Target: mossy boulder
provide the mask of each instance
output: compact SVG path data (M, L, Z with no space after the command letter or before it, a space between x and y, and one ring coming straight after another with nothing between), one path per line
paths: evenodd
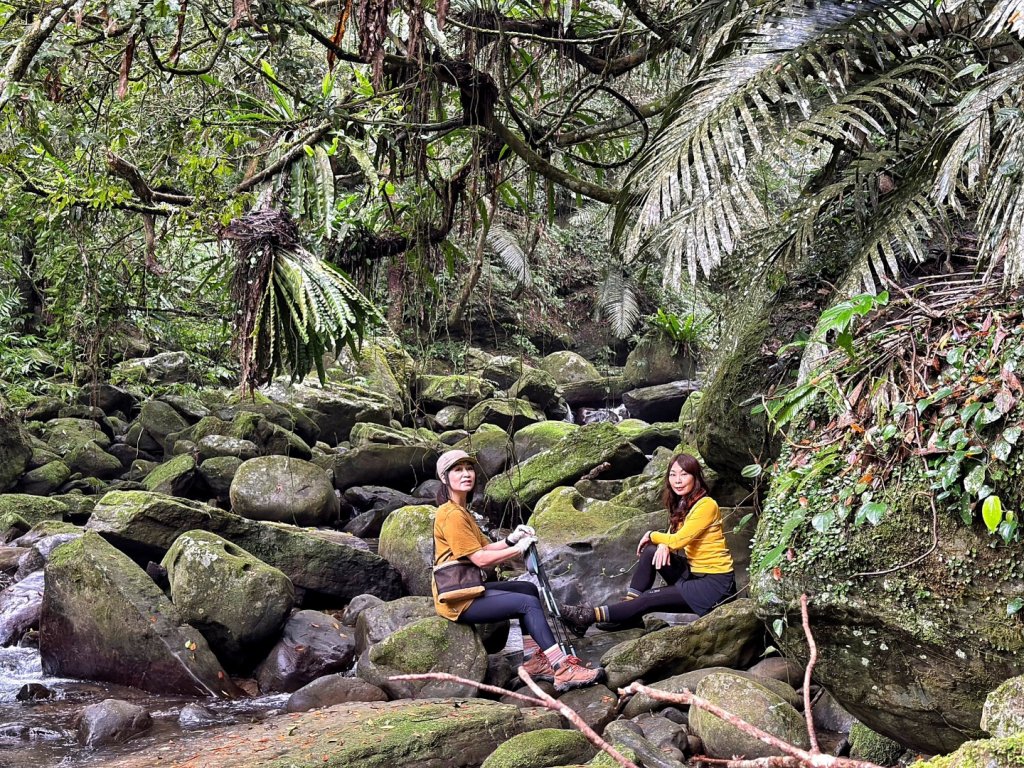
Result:
M707 676L696 686L695 695L708 701L788 743L805 750L810 748L805 719L792 705L757 681L729 672L718 672ZM690 728L702 740L706 754L713 757L729 759L740 757L751 759L785 754L777 749L742 731L707 711L691 706L689 716Z
M608 464L608 471L601 476L608 478L626 477L640 471L647 463L644 454L618 432L612 424L599 423L584 426L562 438L548 450L541 453L490 480L485 487L485 497L490 506L502 509L514 502L532 509L541 497L557 487L571 485L599 465Z
M913 763L911 768L1018 768L1024 764L1024 733L1019 733L1012 736L967 742L951 754L933 758L927 761Z
M205 460L199 467L199 474L206 486L220 500L228 500L230 487L234 477L244 460L233 456L216 456Z
M436 461L443 447L432 442L415 445L393 445L372 443L337 454L318 459L317 463L333 472L334 487L342 491L354 486L381 485L401 490L414 488L419 482L434 477Z
M884 766L896 765L905 750L899 743L887 737L873 731L862 723L855 721L851 727L849 735L851 758L870 762Z
M43 429L43 438L48 446L60 456L65 456L84 443L92 441L104 449L108 448L111 443L110 439L96 422L88 419L70 418L58 418L47 422Z
M179 536L161 562L168 575L172 600L184 620L202 633L217 656L235 669L243 670L268 650L294 603L294 588L285 574L217 535L203 531L190 531Z
M201 461L212 458L227 457L237 458L244 461L258 456L260 451L258 446L252 441L233 437L225 434L207 434L199 439L197 445Z
M520 378L526 368L521 357L510 355L492 355L477 348L470 348L465 355L464 364L469 372L495 384L498 389L508 389L514 382Z
M393 426L368 423L359 423L353 426L349 439L353 447L357 448L365 445L374 444L416 446L426 443L436 443L437 439L433 433L426 429L399 428Z
M263 456L243 462L234 475L229 492L232 511L248 519L282 522L303 526L330 525L338 520L340 504L328 475L323 469L310 462L284 456Z
M589 761L598 751L581 732L573 730L551 729L538 729L512 738L500 746L483 763L481 768L545 768Z
M481 487L491 478L495 477L505 470L514 459L513 450L510 450L510 436L503 428L490 424L483 424L469 436L457 442L451 447L467 451L476 458L480 469L481 476L477 480L477 488Z
M49 462L26 473L18 480L16 488L19 492L32 495L47 496L55 493L71 477L71 470L64 461L58 459Z
M110 382L115 385L146 384L154 385L186 382L189 377L189 362L187 353L178 351L161 353L151 357L130 359L114 365L110 375Z
M389 399L394 414L404 414L410 410L411 385L415 375L415 361L396 339L379 339L372 342L364 343L355 358L346 349L338 360L338 367L327 370L328 379L332 381L345 381L378 392Z
M710 666L736 667L741 668L755 658L762 648L763 626L756 616L754 602L747 598L740 598L721 605L691 624L667 628L615 646L605 653L601 660L608 676L608 686L614 690L640 678L655 680Z
M793 687L782 681L753 674L750 670L743 671L720 666L714 666L695 670L666 678L650 685L651 688L669 693L680 693L684 690L694 691L703 679L711 674L724 672L737 675L754 681L768 689L794 707L802 707L802 700ZM656 712L673 705L645 694L638 694L632 697L621 713L626 718L633 718L643 713ZM794 683L799 685L798 679L794 679ZM802 672L799 680L802 680Z
M627 357L623 372L624 378L635 386L652 386L676 381L693 379L696 374L696 360L688 347L672 340L659 331L650 331L643 336Z
M437 412L434 417L434 422L440 430L445 430L460 429L464 426L466 413L468 413L468 409L462 406L454 405L444 407Z
M336 704L354 702L387 701L388 697L384 691L358 678L347 677L344 673L335 673L319 677L291 694L286 705L286 712L302 712L314 709L332 706Z
M411 595L431 595L432 538L433 518L436 508L431 505L414 505L402 507L392 512L383 523L379 538L378 553L400 573L406 590Z
M230 436L254 443L261 454L285 456L308 461L312 456L312 452L308 444L294 432L279 425L262 415L249 411L243 411L236 414L231 423Z
M513 445L515 461L520 463L525 461L537 454L550 449L563 438L579 429L579 426L568 422L551 420L531 424L517 431L513 438Z
M13 485L25 470L32 456L32 450L28 436L22 429L17 419L13 413L5 409L4 404L0 400L0 492L5 491Z
M642 514L639 509L612 502L585 498L573 487L559 487L542 497L537 503L530 522L546 546L565 544L592 535L603 534L618 524Z
M1019 733L1024 733L1024 676L1017 676L1004 682L987 696L982 712L981 728L993 736L998 737L1010 736Z
M170 453L171 446L168 445L168 436L186 430L189 426L189 422L170 404L161 400L148 400L143 405L137 421L143 429L166 453Z
M64 544L52 552L45 571L45 587L40 622L39 647L45 674L121 683L153 692L209 696L232 696L240 693L224 672L201 634L184 622L175 607L137 564L92 532Z
M538 367L550 374L558 385L562 385L594 380L600 378L600 374L594 365L577 353L569 351L557 351L546 356L539 361Z
M68 509L67 505L58 499L27 494L1 494L0 499L0 516L9 513L19 516L31 525L46 520L62 520Z
M420 407L427 411L432 412L451 405L456 405L470 408L480 402L492 397L495 391L493 384L477 376L459 375L438 376L434 375L418 375L415 382L416 399Z
M492 398L480 402L468 411L465 421L465 428L470 431L476 430L483 424L493 424L504 430L510 435L526 426L547 419L541 410L536 408L529 402L520 398Z
M292 384L279 380L259 391L275 402L295 408L314 423L319 430L319 439L332 446L347 440L354 424L361 422L388 424L394 415L393 404L387 396L367 388L348 383L329 382L321 387L315 378Z
M153 492L179 496L188 496L196 479L196 460L190 455L184 454L176 457L156 467L146 475L142 482L145 490Z
M285 573L296 587L321 600L326 598L342 603L360 594L368 593L391 600L403 594L400 574L382 558L364 549L365 545L349 535L301 528L284 524L254 521L199 502L142 491L112 491L102 497L87 525L88 529L97 532L137 558L160 559L181 533L198 529L216 533Z
M19 537L31 529L31 525L24 518L12 511L0 511L0 543L5 543L10 542ZM16 565L16 559L12 562L12 567Z
M479 682L483 680L487 670L487 654L479 637L471 626L453 622L439 616L431 616L401 628L383 640L373 645L361 655L357 664L357 675L362 679L385 690L392 698L427 698L440 696L455 697L475 695L475 688L463 684L445 681L405 681L391 680L391 676L435 672L448 673Z
M525 367L522 374L507 390L508 396L512 398L522 398L534 404L543 410L555 399L558 388L558 384L548 372L536 368Z
M631 418L615 424L616 429L646 454L653 454L658 448L673 449L680 444L680 436L678 425L674 422L661 422L649 423L641 419Z

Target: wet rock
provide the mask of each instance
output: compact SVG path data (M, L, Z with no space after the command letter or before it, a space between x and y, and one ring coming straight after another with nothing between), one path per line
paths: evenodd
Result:
M762 625L754 613L753 602L747 598L741 598L720 606L692 624L664 629L621 644L608 651L602 659L608 675L609 687L618 689L639 678L656 679L710 666L743 667L760 652L763 634Z
M581 732L559 729L539 729L513 737L498 747L482 764L481 768L545 768L586 762L596 754L597 750Z
M194 703L183 707L179 714L178 721L179 726L185 730L204 728L219 724L223 721L208 708L200 704Z
M559 701L568 706L578 714L588 726L600 733L608 723L615 719L618 700L616 694L604 685L599 684L584 688L570 691L559 696Z
M482 681L487 671L487 654L479 636L470 626L456 623L435 615L403 627L376 644L370 646L358 659L356 671L360 678L383 689L392 698L416 698L473 696L476 688L463 684L445 681L398 681L390 678L397 675L433 672L447 673L478 682Z
M230 499L233 512L249 519L282 522L303 526L330 525L338 520L339 503L329 478L322 468L309 462L283 456L266 456L244 461L235 474L230 487Z
M294 602L294 587L283 572L264 563L246 551L218 536L204 531L189 531L178 538L161 563L167 572L173 602L185 621L199 630L207 640L216 655L232 669L245 670L265 654L282 626Z
M430 595L432 589L431 564L433 549L432 529L435 506L419 504L400 508L391 513L381 527L377 552L390 563L401 575L403 585L410 595Z
M17 701L31 701L49 699L55 694L50 688L40 683L27 683L21 687L15 697Z
M92 532L54 549L46 568L44 596L40 620L40 650L43 670L48 674L122 683L154 692L225 696L235 695L238 691L227 677L200 633L183 622L177 610L139 566Z
M85 746L93 747L124 742L148 729L152 723L151 715L140 706L122 700L107 699L101 702L87 706L79 713L77 727L79 742Z
M388 701L387 694L381 689L358 678L348 677L341 674L330 674L316 679L299 689L290 696L286 705L286 712L302 712L350 702Z
M802 715L780 697L758 682L727 672L717 672L704 678L693 693L701 697L782 740L803 749L809 748L806 724ZM776 749L741 731L734 726L705 711L691 708L689 719L692 730L702 741L707 754L713 757L728 758L741 756L751 759L783 754Z
M350 626L355 626L359 616L362 612L371 607L384 603L378 596L367 594L357 596L351 600L345 608L340 618L343 624Z
M688 734L687 727L674 722L665 717L657 715L646 714L636 718L634 722L640 726L644 737L657 746L662 752L667 753L674 749L680 752L686 749Z
M282 692L294 692L323 675L346 671L350 668L355 657L355 643L350 631L329 615L318 611L302 610L292 615L285 625L283 636L256 670L256 677L261 693Z
M333 472L335 487L342 491L354 486L371 485L384 485L394 488L411 488L424 479L433 477L436 461L443 447L433 443L416 445L390 445L371 443L331 457L321 465Z
M643 735L643 730L635 723L628 721L618 720L609 724L606 728L603 737L618 748L620 752L625 748L631 751L636 757L636 762L648 768L685 768L685 764L680 760L665 754L653 743Z
M25 632L38 626L43 596L43 571L39 570L29 575L0 592L0 647L16 644Z
M100 533L139 559L160 559L180 533L195 529L207 530L233 542L266 563L283 571L297 588L343 603L355 596L365 593L375 594L386 600L402 595L401 575L382 558L368 551L365 543L347 534L300 528L283 524L252 521L209 505L193 501L139 491L118 491L105 494L96 507L86 528Z
M688 397L699 389L698 382L687 379L628 390L622 394L622 401L631 417L650 423L676 420L684 403Z
M373 645L382 641L402 628L423 619L435 615L432 599L425 597L410 596L369 606L360 613L356 622L356 653L360 654Z

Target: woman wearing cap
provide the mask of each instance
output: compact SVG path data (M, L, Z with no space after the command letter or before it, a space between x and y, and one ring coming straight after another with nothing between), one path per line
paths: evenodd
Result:
M559 647L547 622L536 587L527 581L491 581L484 584L484 592L478 596L458 601L441 602L438 598L436 583L432 585L435 608L440 616L463 624L482 624L513 618L519 618L524 638L524 666L533 678L553 681L557 691L562 692L591 685L603 679L604 669L591 669L583 665L578 658L565 654ZM468 510L468 499L476 484L476 460L464 451L452 450L441 455L437 463L437 475L442 483L433 529L435 566L458 559L467 559L480 568L487 568L522 556L537 539L532 526L520 525L503 541L491 542L483 533Z
M669 533L647 531L637 546L638 567L631 581L625 600L614 604L593 607L588 605L568 605L561 609L563 623L577 635L582 635L594 622L623 623L655 611L692 612L702 616L735 592L733 562L724 537L722 519L718 505L708 494L701 466L695 457L680 452L671 458L664 482L662 499L670 515ZM668 586L651 589L659 572Z

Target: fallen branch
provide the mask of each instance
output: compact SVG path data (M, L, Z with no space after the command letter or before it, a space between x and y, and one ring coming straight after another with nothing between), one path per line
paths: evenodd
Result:
M811 753L816 753L820 752L813 721L813 709L810 697L810 687L812 676L812 672L817 660L817 648L809 624L808 599L806 594L802 594L800 599L802 623L809 648L809 659L806 667L803 687L804 701L804 709Z
M751 760L725 760L720 762L730 768L789 768L793 766L810 766L814 768L883 768L874 763L812 752L798 748L759 728L741 719L737 716L698 696L686 689L678 693L669 693L634 682L618 692L620 696L641 693L659 701L696 707L710 713L741 731L784 753L789 758L762 758Z
M447 673L429 673L391 676L390 680L407 681L435 680L453 682L470 686L482 691L513 697L536 706L540 706L557 712L568 720L594 745L605 752L623 768L639 768L636 764L630 761L604 740L591 728L583 720L574 710L552 698L537 686L526 670L520 667L519 676L536 696L536 698L527 696L471 680Z

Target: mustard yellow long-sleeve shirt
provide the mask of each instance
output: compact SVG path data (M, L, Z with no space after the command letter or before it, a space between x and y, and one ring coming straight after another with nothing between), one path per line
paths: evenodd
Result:
M651 541L656 544L664 544L673 550L683 550L692 572L702 574L707 573L714 574L727 573L733 571L733 561L728 549L724 535L722 518L717 502L709 497L705 497L694 505L679 528L673 533L652 532Z

